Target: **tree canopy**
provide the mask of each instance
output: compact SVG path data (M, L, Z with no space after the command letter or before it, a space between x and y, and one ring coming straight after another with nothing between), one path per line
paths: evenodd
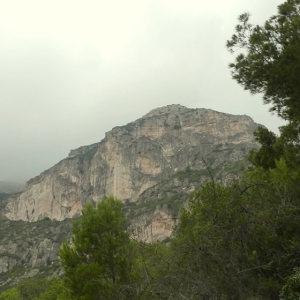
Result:
M194 199L190 201L189 209L183 211L181 215L177 237L172 240L174 251L178 253L180 267L188 274L192 269L194 277L200 282L196 285L199 289L198 293L206 291L210 297L218 299L246 299L251 296L266 299L277 299L287 277L293 274L295 266L300 266L300 258L298 254L300 249L300 231L299 227L300 217L300 191L299 184L300 174L299 170L292 171L287 165L282 158L274 169L266 170L259 168L245 172L242 180L238 180L227 186L218 185L212 182L207 184L200 190L196 192Z
M60 251L61 262L64 268L66 286L70 289L74 299L121 299L130 295L130 282L134 276L134 272L130 258L131 255L130 250L131 243L129 238L129 234L125 231L125 217L122 211L122 203L113 197L109 197L99 202L95 209L92 203L88 203L82 212L82 218L74 224L72 243L71 245L65 240Z
M239 49L241 53L236 58L235 62L230 64L232 72L232 77L247 90L253 93L263 93L264 102L272 104L271 111L275 112L284 119L292 121L300 121L300 46L300 0L289 0L278 6L278 14L273 16L262 26L254 26L249 22L250 18L250 13L245 13L239 16L239 23L236 27L236 32L231 39L227 41L227 47L231 53L238 51Z

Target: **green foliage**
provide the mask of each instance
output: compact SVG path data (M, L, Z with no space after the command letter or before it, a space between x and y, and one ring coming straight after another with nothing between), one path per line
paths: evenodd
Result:
M283 149L278 145L277 140L277 136L266 128L264 127L259 127L254 133L256 140L261 144L261 148L258 150L251 150L248 157L253 166L258 167L263 167L264 169L275 168L276 164L276 160L278 160L283 154Z
M236 32L227 43L227 47L232 53L239 49L245 50L236 57L235 63L231 63L232 77L247 90L253 93L263 93L264 103L272 104L271 109L284 119L290 122L286 125L280 128L281 135L278 137L273 133L264 128L259 128L255 134L257 140L261 143L262 147L257 151L251 151L249 157L254 167L275 168L276 162L279 158L283 157L290 166L300 167L300 158L298 154L300 150L299 138L300 128L300 104L299 100L300 96L300 37L299 33L300 29L300 0L288 0L278 6L278 14L273 16L262 26L254 26L249 23L250 13L242 14L239 18L239 23L236 27Z
M281 300L299 300L300 298L300 268L296 268L294 271L294 273L288 277L287 278L286 283L284 286L280 295L281 296Z
M265 169L276 168L276 161L281 160L279 159L283 157L289 167L294 169L296 168L300 168L300 155L299 157L300 149L300 123L296 122L290 122L288 125L280 127L280 136L276 136L274 133L263 127L259 127L254 134L257 141L261 144L261 148L258 150L251 150L248 157L250 161L254 167L262 167Z
M95 209L91 203L88 203L83 211L83 216L79 221L74 224L72 245L64 242L60 251L60 257L65 273L65 280L66 286L72 291L72 296L76 299L122 299L131 295L130 283L135 275L130 258L132 253L131 244L129 237L125 230L125 217L122 211L122 203L114 198L110 197L100 201Z
M141 242L133 242L135 255L133 259L135 272L136 272L135 281L132 286L135 290L135 298L130 299L172 299L170 296L170 278L173 278L174 274L172 268L171 258L172 256L171 249L161 243L149 244Z
M20 300L20 292L17 288L13 288L4 292L0 295L0 300Z
M38 298L34 298L33 300L71 300L70 292L67 289L64 285L64 283L62 279L58 277L53 277L52 279L48 280L46 290L40 294Z
M177 264L181 266L182 270L182 277L187 279L184 284L188 287L186 291L190 290L194 295L206 292L209 296L216 295L218 300L224 296L238 297L242 297L241 293L243 277L239 272L244 269L241 263L244 259L245 254L240 250L242 246L237 237L243 237L247 228L240 214L241 207L239 193L236 188L227 188L213 184L215 183L208 183L204 188L197 192L196 197L190 202L190 210L184 210L181 215L177 238L171 241L173 251L178 254L178 259Z
M266 171L259 168L246 172L243 181L236 181L233 185L225 187L209 183L196 193L195 198L191 201L189 210L184 210L181 216L177 236L171 243L174 250L177 254L177 264L181 266L182 274L189 279L186 285L197 294L217 295L217 299L224 297L231 299L244 299L248 296L259 297L266 299L277 299L280 291L284 284L284 278L291 275L295 266L300 266L300 259L298 254L300 250L300 204L299 200L300 192L299 182L300 178L299 171L291 170L283 159L276 164L276 168Z
M4 292L0 296L0 300L71 300L69 291L65 287L62 279L58 277L54 277L48 280L44 278L42 279L38 279L34 278L28 279L23 280L20 284L15 287Z
M179 171L172 177L177 178L179 178L179 180L189 179L187 180L192 183L199 182L202 176L206 176L207 178L209 175L209 171L208 173L207 169L197 170L192 170L189 165L184 171Z
M249 23L250 13L242 14L239 18L239 23L236 27L236 32L227 43L227 47L231 53L238 49L244 49L244 51L236 57L236 62L229 65L232 70L232 77L247 90L253 93L263 93L265 103L272 103L271 111L275 111L282 118L295 121L300 119L300 104L299 100L300 96L300 38L299 34L300 26L300 0L288 0L278 6L278 14L273 16L262 26L254 26Z
M291 168L300 168L300 155L299 157L300 149L300 134L299 136L300 130L300 123L298 122L291 122L285 126L280 127L280 132L281 134L276 143L275 146L279 147L283 149L283 156Z
M47 279L43 278L38 279L37 278L33 279L26 279L21 282L18 286L21 295L21 299L27 300L31 300L39 297L40 294L44 292L47 288L48 284Z

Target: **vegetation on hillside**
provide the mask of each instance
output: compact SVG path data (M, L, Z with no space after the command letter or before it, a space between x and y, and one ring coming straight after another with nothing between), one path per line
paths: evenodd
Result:
M216 180L206 183L197 191L186 209L182 209L176 235L167 246L161 243L149 244L131 240L125 229L126 222L121 202L111 197L103 200L95 208L89 203L83 211L83 217L74 224L72 244L64 242L59 254L64 271L64 278L53 278L49 280L33 281L27 280L1 294L0 300L39 299L75 299L79 300L100 299L192 299L230 300L249 299L255 300L300 299L300 157L299 152L300 148L300 89L300 0L286 0L278 9L278 14L272 17L262 26L253 27L249 22L249 14L243 14L232 38L227 44L230 51L242 47L246 53L238 55L235 63L231 64L234 79L253 93L264 93L264 102L272 104L272 109L289 123L280 128L280 137L263 128L257 129L255 136L262 146L258 151L251 151L248 157L253 166L244 171L242 178L234 180L230 185L221 185ZM200 174L187 170L192 178Z

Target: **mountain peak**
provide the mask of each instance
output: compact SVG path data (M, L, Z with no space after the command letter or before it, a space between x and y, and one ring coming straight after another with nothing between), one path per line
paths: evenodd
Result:
M259 146L252 133L258 126L250 117L233 115L222 113L209 109L190 109L181 105L175 104L154 109L140 119L123 126L112 129L101 142L73 150L69 156L35 178L29 181L25 189L17 198L10 201L6 207L6 215L9 219L16 220L35 221L46 217L59 220L76 216L80 213L82 208L87 201L99 202L105 196L113 195L123 201L136 202L143 192L162 181L174 176L176 172L184 170L189 166L192 170L202 170L206 168L202 160L211 161L211 168L221 168L226 165L244 160L249 150Z
M152 110L142 117L144 118L157 116L168 113L174 114L177 113L183 113L190 110L193 110L179 104L173 104L165 106L157 108L156 108Z

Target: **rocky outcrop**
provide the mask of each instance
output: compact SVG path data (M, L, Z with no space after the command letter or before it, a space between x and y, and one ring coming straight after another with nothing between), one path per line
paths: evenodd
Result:
M172 215L167 207L160 207L158 206L153 213L145 213L134 219L129 229L129 232L132 239L149 243L154 243L158 241L163 241L171 236L173 232L174 227L178 222L178 218L172 216Z
M60 244L46 238L37 244L24 243L20 244L20 242L10 242L6 245L0 245L0 273L5 272L15 267L20 260L22 261L32 268L38 268L36 267L47 265L47 262L51 263L53 261L58 259L58 249L60 248Z
M12 221L0 218L0 287L12 285L18 282L23 278L31 277L39 274L45 277L61 273L61 266L59 262L59 249L64 239L70 239L72 230L72 219L67 219L62 222L54 221L47 219L32 223L20 221Z
M98 143L71 151L68 157L40 175L30 180L22 193L9 200L5 210L6 217L12 220L36 221L47 217L51 219L62 220L79 215L83 206L86 201L99 202L104 196L113 195L124 201L135 202L149 188L171 177L179 171L184 170L188 167L194 170L205 170L207 163L212 168L222 167L244 159L249 150L259 147L253 137L253 131L259 126L247 115L238 116L222 113L207 109L191 109L178 105L171 105L153 110L140 119L121 127L116 127L106 134L105 139Z

